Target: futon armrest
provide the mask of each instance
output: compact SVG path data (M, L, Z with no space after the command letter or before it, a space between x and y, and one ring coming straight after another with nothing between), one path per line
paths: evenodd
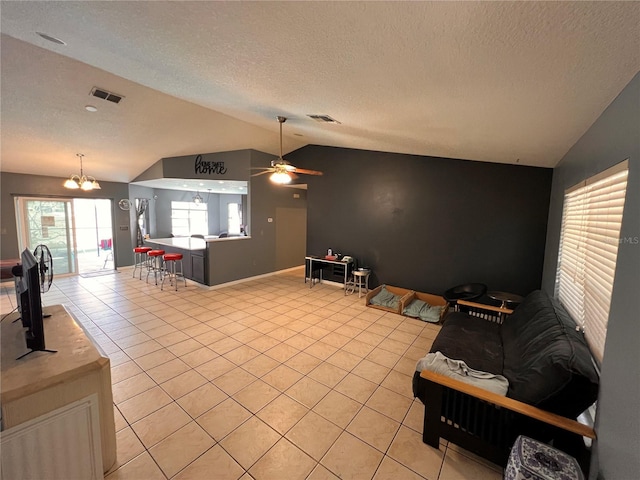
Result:
M466 306L476 309L481 310L485 310L504 314L509 315L513 313L513 310L511 309L484 304L477 303L465 300L458 300L456 304Z
M456 390L460 392L478 399L515 412L528 417L576 434L593 439L597 438L595 432L591 427L582 424L574 420L554 414L530 405L507 397L502 396L457 380L428 370L422 370L420 376L428 381Z
M480 318L489 321L501 324L509 315L513 313L512 309L477 303L465 300L457 300L455 307L456 311L461 311L471 316Z

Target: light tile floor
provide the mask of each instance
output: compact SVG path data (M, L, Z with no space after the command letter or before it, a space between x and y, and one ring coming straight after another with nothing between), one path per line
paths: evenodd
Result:
M114 407L117 436L117 461L106 479L252 479L377 479L501 479L503 470L444 440L438 451L421 442L423 405L412 397L411 377L416 363L429 349L439 327L366 307L363 299L330 285L305 286L302 268L209 291L192 284L175 292L132 278L130 269L92 278L72 277L55 279L51 290L42 297L45 305L64 303L111 359ZM2 283L1 312L6 313L16 305L12 282Z

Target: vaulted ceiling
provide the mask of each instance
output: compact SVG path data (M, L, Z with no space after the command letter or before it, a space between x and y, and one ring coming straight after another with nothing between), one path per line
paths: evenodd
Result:
M640 2L345 2L1 1L1 171L65 176L78 171L76 152L85 153L85 171L101 180L130 181L162 157L252 148L277 155L279 148L277 114L290 117L284 127L284 152L311 144L553 167L640 69ZM94 86L124 96L119 105L88 95ZM308 114L327 114L340 124L317 123ZM63 45L44 40L37 31L64 41ZM96 106L96 113L85 110L86 104Z

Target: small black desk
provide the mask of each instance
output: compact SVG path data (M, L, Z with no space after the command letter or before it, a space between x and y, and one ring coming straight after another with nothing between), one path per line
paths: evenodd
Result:
M335 260L330 260L317 256L305 256L305 284L309 278L310 284L310 288L312 288L314 284L314 271L319 271L318 281L322 283L322 275L323 269L327 266L334 266L334 271L343 269L343 288L346 296L346 289L347 283L353 270L354 262L346 262Z

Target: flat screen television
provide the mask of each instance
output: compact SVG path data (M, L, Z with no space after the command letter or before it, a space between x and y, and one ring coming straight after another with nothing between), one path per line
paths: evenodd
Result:
M45 340L43 320L43 313L41 299L40 270L40 266L31 251L26 249L21 253L22 277L19 283L20 295L19 293L20 305L20 311L23 325L26 329L25 334L26 346L31 350L24 355L36 351L48 351L45 347Z

